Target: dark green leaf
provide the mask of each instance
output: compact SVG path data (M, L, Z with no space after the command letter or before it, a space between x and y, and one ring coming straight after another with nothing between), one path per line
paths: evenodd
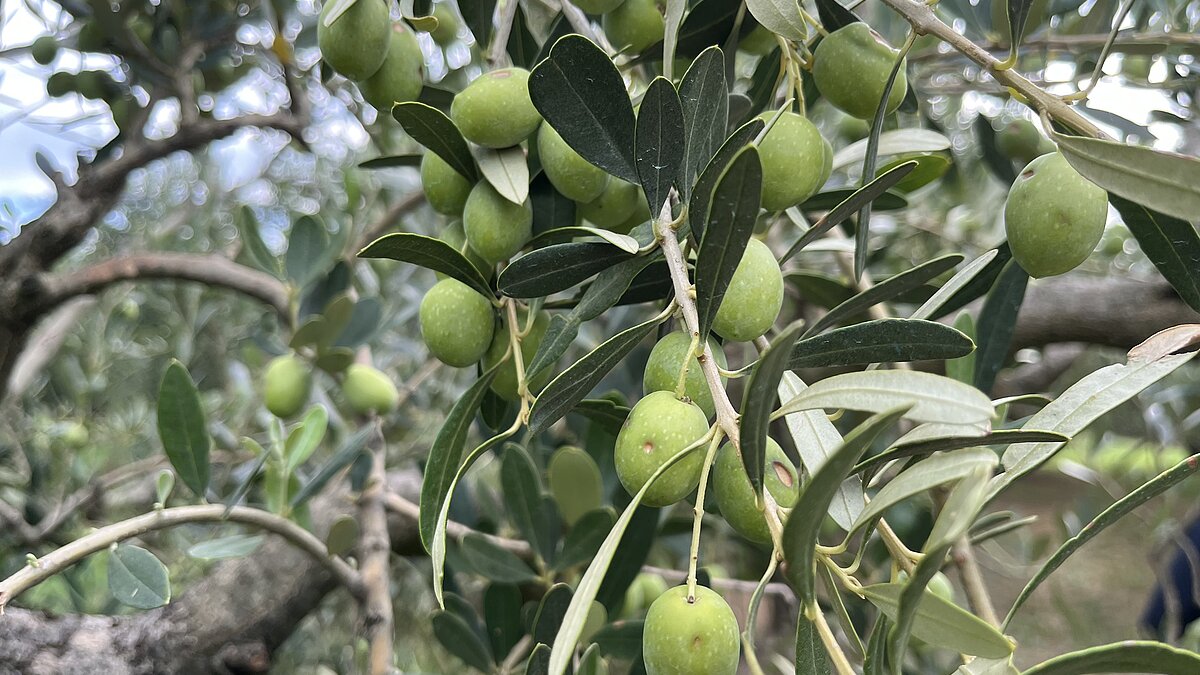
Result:
M890 622L887 616L879 615L868 639L864 664L864 675L887 675L887 638L890 627Z
M586 399L575 405L571 412L584 416L594 423L599 425L615 436L628 416L630 409L605 398L600 399Z
M960 653L988 658L1004 658L1013 652L1013 646L1004 636L988 623L954 604L931 593L926 593L921 597L911 635L929 644L953 650ZM895 583L869 585L862 589L862 594L892 621L897 616L899 600L904 585Z
M641 657L644 626L644 620L619 620L603 627L592 638L600 649L601 653L610 658L633 661Z
M615 366L666 318L660 316L629 328L606 341L560 374L550 382L538 397L530 413L529 424L532 433L539 433L561 418L581 401L603 378Z
M633 257L627 252L608 243L594 242L573 242L553 245L538 249L516 259L505 268L497 282L500 292L510 297L523 298L544 297L567 289L595 275L601 271Z
M433 615L432 626L434 635L446 650L460 659L469 666L486 673L491 672L493 667L492 658L487 646L471 628L463 618L450 611L440 610Z
M1027 20L1035 0L1006 0L1006 7L1011 39L1010 43L1012 52L1015 54L1024 36Z
M573 597L572 587L564 583L559 583L551 587L543 597L537 611L532 636L535 643L552 644Z
M695 184L689 204L689 224L692 237L698 241L702 239L709 214L709 205L718 182L731 162L746 145L750 143L766 125L762 120L754 119L741 126L731 134L708 162Z
M418 101L446 113L450 110L455 94L455 93L444 89L432 86L426 85L422 89L418 97Z
M771 344L754 365L745 388L741 408L741 420L739 436L739 446L742 462L757 497L761 498L770 423L769 416L774 407L779 383L788 367L792 347L799 335L803 324L802 319L791 324L772 340Z
M1017 176L1013 166L1013 162L999 150L996 144L996 132L988 118L981 114L976 116L974 124L984 163L1003 184L1010 185L1015 181Z
M863 189L859 188L836 188L824 191L814 195L804 202L797 207L804 213L828 211L842 203L850 196ZM876 210L895 210L907 208L909 204L908 200L903 194L892 191L885 191L875 199L874 206ZM875 181L882 179L885 174L881 174Z
M523 599L519 588L515 585L492 582L484 592L483 610L491 651L501 660L506 657L521 638L524 632L520 616Z
M805 609L801 607L797 619L797 624L795 670L796 674L813 675L831 675L832 673L825 647L819 636L816 626L805 614Z
M540 373L557 362L568 349L578 334L580 322L573 312L569 314L562 314L558 313L551 315L547 330L532 360L526 369L528 378L532 379L537 377Z
M380 323L383 312L383 305L377 297L366 297L355 303L352 313L345 327L337 337L335 342L335 346L356 348L373 336Z
M358 167L365 170L400 167L416 167L420 165L422 156L419 154L408 154L402 155L381 157L361 162Z
M482 49L489 43L495 20L494 19L496 0L473 0L469 2L457 3L467 25L475 39L476 43Z
M684 113L679 96L674 87L666 78L658 77L653 80L645 92L637 117L635 136L635 163L638 173L639 182L643 189L652 215L657 217L672 187L678 184L683 165L685 136Z
M294 223L288 238L288 246L285 258L285 266L288 278L292 279L298 286L306 285L326 270L320 262L327 257L329 246L329 239L326 229L317 219L310 216L302 216Z
M1011 347L1012 334L1015 329L1017 316L1024 298L1025 290L1030 276L1014 261L1010 261L997 280L984 303L975 330L978 347L975 356L974 385L986 393L990 393L998 373L1006 361Z
M611 268L600 273L595 280L587 287L575 308L573 313L580 321L587 321L595 318L616 304L623 296L640 273L653 263L662 261L661 255L645 255L619 263Z
M565 15L559 12L551 25L548 36L540 48L533 63L538 63L549 56L550 51L554 44L561 38L572 33L570 22Z
M158 432L164 451L180 479L198 497L203 499L208 486L210 473L209 456L211 441L198 391L187 370L181 363L173 360L167 367L160 385L158 397L157 420Z
M539 527L540 521L539 511L542 506L542 490L538 472L527 452L517 444L509 444L505 448L501 463L501 482L507 514L523 537L533 548L544 561L550 559L553 554L554 540L546 536L543 528Z
M403 102L395 105L392 110L392 115L415 141L436 154L472 184L478 179L475 163L465 139L451 119L442 111L420 102Z
M740 4L722 0L702 0L693 6L680 27L675 52L677 58L692 58L713 44L723 44L732 33L739 13ZM659 41L643 50L634 60L635 63L650 59L659 60L663 58L663 42ZM745 20L741 22L740 35L744 36L756 26L756 22Z
M522 583L534 580L538 577L531 568L511 551L500 547L481 534L469 533L460 541L460 552L475 571L489 580L508 583Z
M373 427L368 425L358 430L355 434L348 438L312 479L301 488L291 500L290 505L292 509L296 509L321 490L328 482L356 460L362 453L369 439L374 432Z
M549 56L534 69L529 80L530 98L543 117L573 149L590 162L611 174L632 183L638 183L638 174L634 158L634 113L621 75L605 53L585 37L578 35L567 35L555 42Z
M801 606L815 602L815 548L819 531L830 505L851 469L879 435L902 417L907 409L901 408L873 415L848 434L840 447L834 450L805 487L785 525L782 540L784 557L788 564L788 575L797 591Z
M533 232L535 236L545 232L564 227L574 226L576 222L576 204L556 190L544 173L540 171L529 186L530 197L533 214Z
M791 369L859 365L874 363L893 363L922 360L956 358L972 352L975 346L970 338L955 329L936 322L908 319L880 319L843 327L799 341L793 347L787 367Z
M430 449L428 460L424 473L420 501L419 527L423 546L429 551L440 510L448 497L448 492L461 463L464 444L475 414L498 369L504 364L500 363L483 374L463 395L450 410Z
M728 116L728 86L725 74L725 61L723 53L719 47L713 46L701 53L689 67L679 86L679 98L682 105L685 131L683 168L679 187L683 201L689 199L694 182L721 145L726 135Z
M983 435L947 437L936 438L897 445L887 451L864 460L854 467L853 473L870 472L895 459L925 455L964 448L1018 443L1067 442L1070 438L1057 432L1019 429L1001 429Z
M750 87L746 94L750 102L749 114L756 114L768 108L773 108L776 100L776 96L780 83L782 54L779 47L775 47L759 61L752 75Z
M947 315L963 307L986 294L992 287L1007 263L1013 258L1007 241L996 247L996 255L973 278L937 307L931 308L925 318L938 319Z
M551 650L549 646L545 644L537 644L530 654L525 671L526 675L549 675L550 669L550 660Z
M1126 640L1121 642L1093 647L1055 657L1024 671L1021 675L1089 675L1095 673L1152 673L1164 675L1192 675L1200 671L1200 654L1158 642Z
M880 302L886 302L901 294L919 287L960 263L964 257L958 254L950 254L921 264L909 270L890 277L847 300L831 310L808 329L803 337L807 338L843 321Z
M625 527L625 536L621 539L615 559L611 561L596 594L596 599L611 613L615 613L620 606L630 585L641 571L642 566L646 564L651 549L658 536L660 509L639 505Z
M139 609L152 609L166 605L171 600L171 591L168 570L151 552L137 546L121 543L109 555L107 572L109 589L115 599L123 604Z
M379 238L359 252L359 257L372 258L385 258L418 265L444 274L462 282L489 298L493 297L493 292L477 268L454 247L439 239L412 233L392 233Z
M528 28L523 9L518 5L515 10L511 31L507 42L506 49L511 58L513 65L528 69L535 65L539 46Z
M827 30L831 32L855 22L861 21L858 17L836 0L816 0L816 4L820 21Z
M609 506L590 511L581 516L566 535L561 553L556 561L555 569L563 570L588 561L594 556L615 522L616 515Z
M736 269L741 260L757 220L761 195L762 169L756 148L752 145L739 150L722 173L713 190L703 235L697 254L695 280L696 304L699 326L698 340L702 343L706 340L714 318Z
M1163 276L1175 289L1183 301L1196 311L1200 311L1200 235L1192 224L1186 221L1159 213L1110 193L1109 198L1113 205L1121 214L1123 221L1137 240L1143 251Z

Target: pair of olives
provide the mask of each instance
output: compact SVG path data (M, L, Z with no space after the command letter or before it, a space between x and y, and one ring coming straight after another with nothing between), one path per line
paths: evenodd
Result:
M317 29L318 43L323 60L336 71L357 82L364 98L379 110L387 111L397 102L417 100L424 83L424 57L415 34L404 23L391 21L388 5L384 0L358 0L326 26L328 14L338 3L326 2L318 18Z
M309 363L294 353L290 353L274 358L267 366L264 377L264 399L269 412L281 418L288 418L298 414L310 397L312 377ZM399 393L394 383L383 373L374 367L363 364L352 364L346 369L342 383L342 392L349 407L353 412L361 414L391 412L398 405Z

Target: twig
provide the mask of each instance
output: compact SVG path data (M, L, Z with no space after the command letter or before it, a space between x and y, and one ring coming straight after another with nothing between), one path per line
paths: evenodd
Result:
M368 671L372 675L385 675L393 670L393 647L394 617L390 586L390 543L385 506L386 482L385 456L386 450L381 421L377 418L371 421L375 428L371 443L372 459L371 473L359 499L359 515L362 532L359 542L360 573L364 594L362 601L363 623L369 646Z
M972 608L981 618L993 626L999 626L1000 622L975 556L974 550L968 538L965 536L952 547L952 556L955 563L958 568L965 593Z
M387 233L394 228L400 218L414 210L424 202L425 198L422 191L416 191L401 198L390 206L379 218L366 228L355 250L349 253L353 255L366 246Z
M358 573L341 558L329 555L325 544L314 535L290 520L263 510L245 507L235 507L229 510L221 504L176 507L153 511L96 530L46 555L0 582L0 613L6 604L25 591L68 568L89 555L103 550L116 543L151 532L184 524L204 522L219 523L236 523L252 526L280 536L310 555L326 568L337 581L357 597L362 596L362 582Z
M469 526L452 520L448 520L446 530L449 537L459 540L470 534L482 536L495 546L510 552L525 560L532 559L534 554L529 544L523 541L477 532ZM419 506L413 503L400 495L390 491L384 498L386 507L390 511L416 522L419 520Z

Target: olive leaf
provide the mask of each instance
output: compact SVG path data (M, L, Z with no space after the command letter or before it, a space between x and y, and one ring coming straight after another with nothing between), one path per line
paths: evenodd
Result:
M359 251L358 256L365 258L382 258L411 263L442 273L467 285L486 297L490 298L494 295L486 280L475 266L459 251L442 240L418 234L401 232L384 235Z
M436 108L421 102L403 102L395 105L392 110L392 115L410 136L420 144L436 154L456 171L473 184L478 178L474 160L465 139L452 120L444 113Z
M670 81L660 76L654 79L645 92L637 116L634 147L636 168L651 214L655 216L660 212L671 189L678 184L683 167L685 138L684 113L679 96Z
M180 362L173 360L165 371L159 387L157 411L157 430L164 451L180 479L198 497L203 499L208 486L210 473L209 456L211 442L203 409L198 391L187 370Z

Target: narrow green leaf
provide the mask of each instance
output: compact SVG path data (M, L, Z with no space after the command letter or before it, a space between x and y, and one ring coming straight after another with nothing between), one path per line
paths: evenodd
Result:
M359 163L358 168L368 170L401 167L416 167L420 165L422 154L410 154L380 157L364 161Z
M602 581L596 595L596 600L608 610L615 613L623 604L629 588L641 573L642 567L648 563L652 547L659 538L660 509L642 505L637 509L626 529L623 542Z
M837 0L815 0L821 24L830 32L862 20L847 9Z
M551 587L543 597L540 603L534 620L532 635L535 643L551 644L561 626L570 606L574 594L570 586L564 583L557 583Z
M706 340L715 316L735 271L741 260L757 219L761 195L762 170L756 147L751 145L739 150L725 169L713 190L704 231L697 254L695 280L696 297L695 301L699 325L698 338L701 344Z
M684 114L679 95L669 80L661 76L654 79L645 92L637 116L635 135L635 165L651 214L656 216L661 210L671 189L680 182L680 175L683 168L685 139Z
M877 370L836 375L811 385L799 395L783 403L783 407L772 416L776 417L796 411L820 408L834 409L843 408L875 412L880 412L902 406L911 406L904 416L915 421L967 424L988 422L993 416L994 410L991 401L977 389L942 376L917 371Z
M697 241L702 240L709 214L709 208L716 185L726 169L741 149L751 142L766 125L761 119L753 119L735 130L710 159L696 181L691 193L688 223L691 235Z
M1197 158L1114 141L1064 135L1055 131L1053 138L1064 156L1076 171L1106 191L1160 213L1187 221L1194 220L1200 212L1200 162Z
M321 261L326 258L330 249L328 231L317 219L307 215L301 217L294 223L288 236L288 245L285 256L285 268L288 278L294 281L297 286L305 286L326 270Z
M188 548L187 553L189 557L205 560L218 560L244 557L254 552L266 537L262 535L251 535L237 534L210 540L198 543Z
M527 27L527 20L523 9L519 4L515 10L512 27L506 46L506 52L510 55L513 65L528 69L532 67L537 63L538 43Z
M538 172L529 186L533 218L532 230L535 236L555 229L574 226L577 221L576 213L577 209L576 203L558 192L552 185L544 172Z
M476 148L474 154L480 171L487 182L505 199L516 204L522 204L528 199L530 189L529 170L524 151L519 145L501 149Z
M452 246L436 238L410 233L392 233L377 239L359 252L358 257L390 259L413 264L445 274L471 287L487 298L495 297L486 280L475 266L460 252Z
M452 612L441 610L434 612L432 620L433 634L446 650L470 666L486 673L491 672L493 667L493 660L486 645L463 618Z
M993 659L975 658L970 662L959 667L952 675L1021 675L1013 664L1011 656L1000 659Z
M157 424L159 437L165 452L179 478L198 497L203 499L208 486L210 473L209 456L211 441L198 391L187 370L180 362L173 360L167 367L159 388L157 412Z
M864 472L871 473L886 464L897 459L919 456L965 448L1022 443L1058 442L1063 444L1071 439L1066 435L1056 432L1020 429L995 430L983 435L940 437L907 443L897 443L891 449L862 461L854 469L855 473Z
M523 537L533 548L544 561L550 559L553 554L554 540L547 537L539 526L539 511L542 505L542 489L538 472L527 452L520 446L510 443L504 451L501 463L501 482L507 514Z
M910 128L883 132L879 137L877 156L881 157L913 153L936 152L949 149L951 145L950 140L945 135L926 129ZM835 153L832 163L832 167L834 171L862 162L866 156L869 139L862 139Z
M633 258L631 254L607 243L595 242L573 242L553 245L535 250L511 262L502 272L497 283L499 290L509 297L523 298L544 297L567 289L617 264Z
M1013 652L1013 645L1007 638L986 622L954 604L931 593L924 593L918 606L912 632L913 636L929 644L953 650L960 653L988 658L1004 658ZM867 586L862 589L863 595L892 621L897 615L900 595L905 587L901 584L887 583Z
M679 97L682 105L685 132L684 153L679 188L683 200L687 201L692 193L692 186L725 139L728 120L728 85L725 72L725 58L720 48L715 45L704 50L689 66L679 86Z
M1200 656L1194 652L1153 641L1126 640L1121 642L1089 648L1055 657L1023 672L1022 675L1089 675L1095 673L1151 673L1165 675L1192 675L1200 670Z
M474 570L489 580L507 583L524 583L537 579L536 573L523 561L512 552L498 546L482 535L473 532L464 537L460 543L461 553Z
M527 664L525 674L528 675L548 675L551 653L550 647L546 644L537 644L530 654Z
M811 325L803 337L807 338L860 313L873 305L891 300L897 296L921 286L959 264L964 258L958 254L949 254L926 262L904 272L891 276L840 304Z
M606 341L561 373L547 385L538 397L530 413L529 424L532 433L539 433L561 418L586 396L603 378L612 369L658 325L667 317L659 316L620 332Z
M664 16L663 59L663 71L668 81L674 81L675 52L677 47L679 34L684 14L688 4L687 0L666 0Z
M802 606L798 613L795 655L795 670L796 674L815 675L832 675L831 666L823 643L820 638L814 623L808 619Z
M783 553L788 565L788 575L796 589L801 607L816 602L815 589L815 550L821 525L832 501L852 467L882 432L892 426L906 412L901 407L872 416L849 433L842 445L831 454L805 487L785 525L782 538Z
M808 39L808 28L801 16L796 0L746 0L746 6L756 21L773 33L794 41L802 42Z
M979 347L975 354L974 385L982 391L990 393L997 375L1007 360L1018 315L1024 296L1029 276L1014 259L1007 264L989 293L981 310L975 330L975 339Z
M796 342L792 349L787 368L793 369L859 365L882 362L894 363L921 360L950 359L970 354L975 348L972 340L961 332L943 324L929 321L909 319L880 319L839 328Z
M641 657L644 628L644 620L618 620L600 629L592 638L605 656L616 659L634 661Z
M521 610L523 603L523 598L520 590L516 585L494 582L489 584L484 593L483 608L484 621L492 653L500 659L505 658L520 640L525 631L521 621Z
M558 227L541 233L528 242L531 249L538 249L551 244L557 244L571 242L575 237L586 236L598 237L624 251L631 254L637 254L641 246L637 239L631 236L617 233L606 229L587 226L573 226Z
M500 363L483 374L463 395L450 410L430 449L424 473L420 501L419 529L422 543L427 551L431 550L431 545L438 515L449 495L449 491L460 468L464 444L472 422L486 392L499 369L504 364Z
M881 615L877 617L868 640L864 662L864 675L887 675L887 638L891 623L887 616Z
M1039 569L1022 590L1015 600L1004 622L1004 627L1008 626L1016 612L1038 586L1065 562L1076 551L1108 527L1141 505L1191 476L1200 468L1200 453L1191 456L1165 471L1114 503L1098 515L1074 536L1062 544Z
M976 116L974 123L976 137L980 147L983 161L985 165L1003 185L1008 186L1015 182L1017 175L1011 159L1000 152L997 146L997 135L991 121L985 116L981 114Z
M591 560L596 554L616 520L616 513L609 507L604 507L588 512L577 520L565 538L562 550L555 562L555 568L560 571Z
M985 448L969 448L936 455L914 465L887 483L870 502L852 526L851 532L856 531L872 520L879 517L889 508L904 500L942 485L960 480L980 467L993 468L999 463L995 453Z
M1016 54L1025 34L1026 24L1035 0L1006 0L1006 13L1009 24L1010 48L1012 53Z
M779 334L755 364L745 388L741 408L739 447L743 464L756 495L761 499L770 422L769 417L777 396L777 390L784 373L788 370L791 351L803 325L803 321L795 321Z
M866 188L860 187L858 188L834 188L819 192L800 204L797 208L804 213L819 212L826 212L836 207L852 195ZM909 203L906 197L899 192L891 191L886 191L874 200L876 210L900 210L908 207ZM883 178L886 172L875 179L877 181ZM858 207L856 206L849 211L854 212Z
M941 306L945 303L970 282L986 268L998 254L998 250L990 250L981 255L961 269L910 316L911 319L933 319Z
M586 399L579 402L571 411L585 417L594 423L607 430L614 436L618 433L631 409L606 398L599 399Z
M1158 213L1111 193L1109 197L1113 205L1121 214L1123 221L1137 240L1142 250L1163 276L1179 294L1180 298L1193 309L1200 312L1200 234L1193 225L1185 220ZM1198 217L1193 213L1192 218Z
M634 140L635 118L622 76L605 53L585 37L578 35L566 35L555 43L548 56L532 71L529 81L530 98L543 117L571 147L588 161L615 176L632 183L639 182L634 156Z
M123 604L138 609L151 609L163 606L169 603L171 598L171 591L168 571L165 565L152 553L141 547L123 543L117 545L109 556L107 571L109 588L114 598Z
M415 141L436 154L472 184L479 179L475 163L465 139L452 120L442 111L420 102L401 102L392 107L392 115L396 120Z
M313 406L306 414L300 425L291 432L286 441L284 454L286 459L287 472L293 471L305 462L319 446L325 435L328 423L328 413L323 405L318 404Z
M360 429L347 439L343 444L321 468L314 477L299 490L292 499L290 503L291 508L295 509L317 494L332 479L347 467L354 463L362 453L369 439L374 432L374 428L368 425Z

